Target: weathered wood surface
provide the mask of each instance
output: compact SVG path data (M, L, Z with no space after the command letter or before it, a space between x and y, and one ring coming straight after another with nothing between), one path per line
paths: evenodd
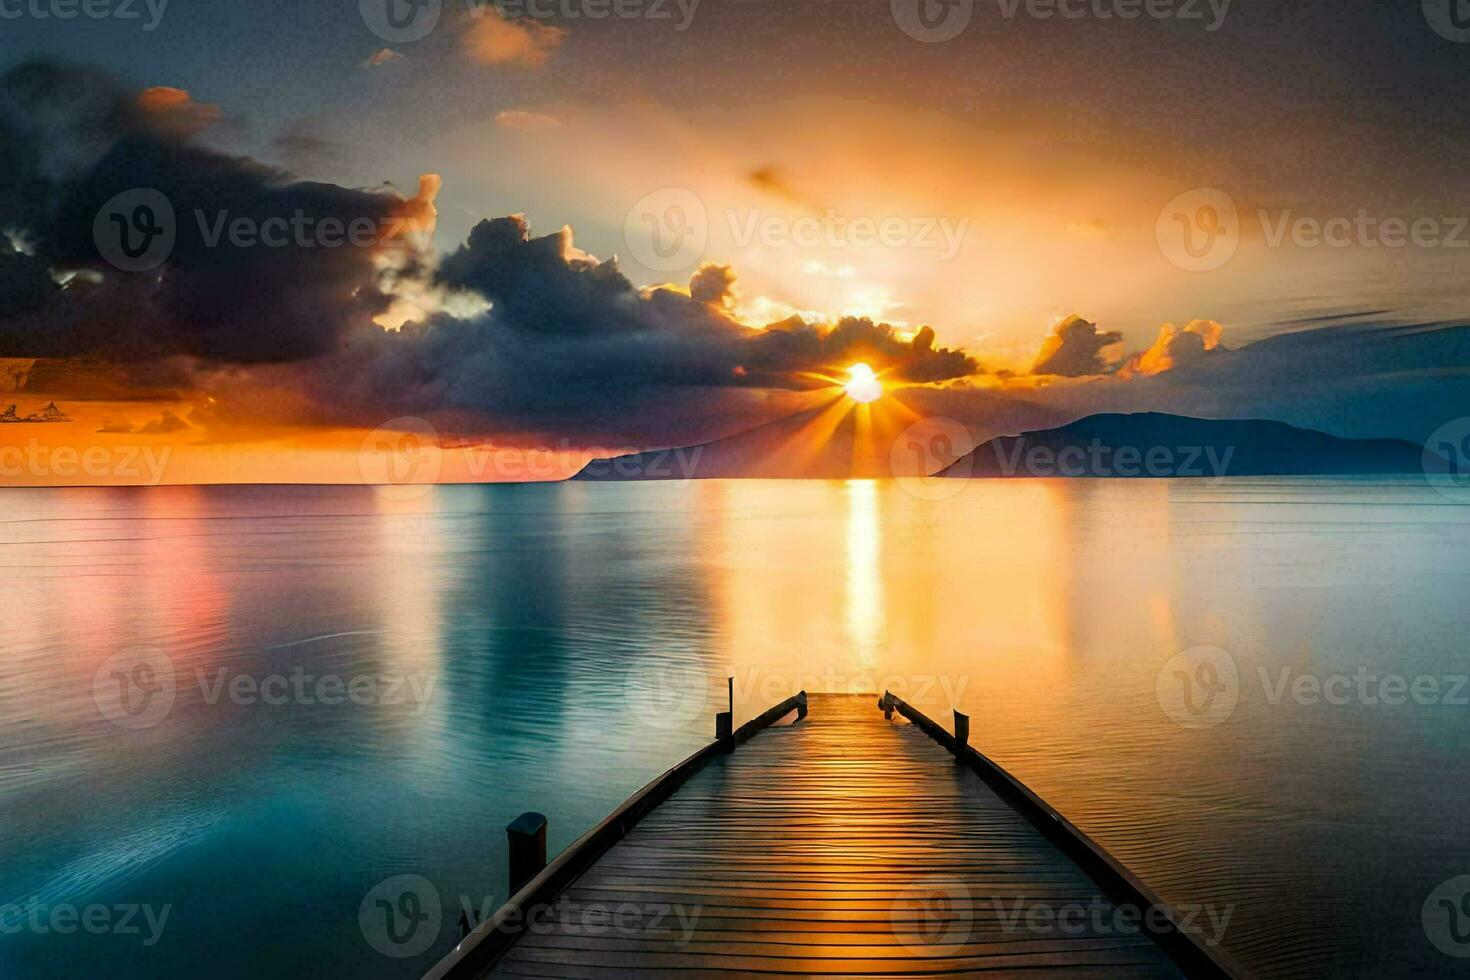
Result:
M523 934L495 967L496 976L607 977L678 971L743 974L934 975L1145 977L1181 975L1150 937L1116 929L1110 903L1086 875L976 775L902 718L885 720L871 696L810 695L810 715L798 724L767 729L730 754L713 759L567 888L536 927Z

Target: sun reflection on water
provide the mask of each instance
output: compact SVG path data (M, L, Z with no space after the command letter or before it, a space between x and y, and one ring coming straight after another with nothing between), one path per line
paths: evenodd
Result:
M854 480L847 482L846 570L845 617L847 630L855 646L860 666L867 668L875 666L886 641L878 498L878 487L874 481Z

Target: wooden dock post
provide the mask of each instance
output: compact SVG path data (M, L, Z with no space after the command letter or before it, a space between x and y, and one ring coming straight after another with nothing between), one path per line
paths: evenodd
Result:
M716 740L723 752L733 752L734 747L733 730L733 676L728 676L727 681L727 711L716 714Z
M894 712L894 706L889 692L885 691L879 701L879 706L887 720L891 720Z
M547 865L546 831L548 820L542 813L524 812L507 826L509 894L513 896L519 891Z
M970 717L954 709L954 725L955 755L962 755L968 745L970 729Z

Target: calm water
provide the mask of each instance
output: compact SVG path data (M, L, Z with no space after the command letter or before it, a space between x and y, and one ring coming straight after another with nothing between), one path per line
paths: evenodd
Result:
M0 559L5 576L0 654L0 906L102 908L117 925L127 905L169 912L156 929L137 911L134 934L58 934L28 926L0 935L0 976L217 977L413 977L454 943L460 898L492 907L505 898L503 825L527 808L550 815L552 850L563 847L645 781L707 739L727 674L736 676L737 722L796 688L895 689L938 717L953 703L973 714L973 741L1042 793L1172 900L1231 909L1225 945L1264 975L1458 974L1465 966L1432 948L1420 923L1424 900L1441 881L1470 872L1463 817L1470 799L1470 706L1310 702L1272 692L1301 675L1458 675L1470 671L1470 512L1414 482L1233 480L1223 484L1109 481L975 483L945 502L920 501L895 484L817 482L445 487L404 503L358 487L23 491L0 492ZM358 908L375 884L400 873L430 878L446 907L437 942L418 958L391 959L372 948L359 926ZM1191 715L1170 699L1180 652L1203 644L1227 650L1239 683ZM165 672L175 681L173 703L129 700L137 716L116 711L124 682L158 691ZM315 682L359 683L357 702ZM129 674L140 656L158 671Z

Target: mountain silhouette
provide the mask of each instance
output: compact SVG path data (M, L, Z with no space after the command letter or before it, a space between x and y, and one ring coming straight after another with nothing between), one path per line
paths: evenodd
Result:
M1204 477L1280 475L1346 475L1444 472L1449 464L1412 442L1390 439L1348 439L1269 420L1209 420L1159 413L1093 415L1061 426L991 439L932 475L898 471L908 454L890 452L900 433L850 411L834 424L822 426L823 409L813 409L703 444L592 460L571 479L581 481L632 481L681 479L786 478L840 479L927 475L954 477Z
M1393 439L1346 439L1276 421L1260 420L1209 420L1160 413L1096 414L1056 428L993 438L935 475L951 477L1158 477L1298 475L1350 475L1443 472L1448 464L1440 457L1411 442Z

